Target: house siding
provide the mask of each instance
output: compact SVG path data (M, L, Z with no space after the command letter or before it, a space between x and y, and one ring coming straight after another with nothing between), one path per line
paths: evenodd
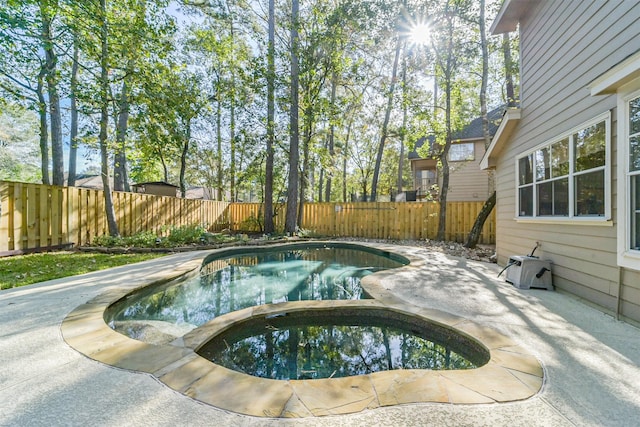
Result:
M449 161L450 170L449 185L447 197L447 202L485 201L489 196L492 189L492 175L486 171L480 169L480 163L486 151L483 141L474 141L474 160L470 161ZM415 159L411 160L412 172L414 179L418 170L436 168L438 161L431 159ZM438 170L438 184L442 186L442 173ZM423 189L418 182L414 182L414 189Z
M485 152L484 141L477 141L474 148L475 152L473 161L455 162L449 162L451 172L450 177L449 188L447 196L447 201L484 201L489 197L490 185L490 176L487 172L480 169L480 162Z
M553 277L556 288L577 295L602 307L605 311L614 312L620 307L622 315L632 320L640 321L640 272L625 269L623 274L621 298L618 303L618 284L620 273L616 260L616 140L616 95L591 96L588 84L611 67L636 51L640 45L640 3L633 1L609 1L557 0L538 3L520 23L521 51L521 98L522 117L508 144L497 161L496 176L497 202L497 241L498 263L505 265L510 255L530 253L537 241L541 243L535 254L553 261ZM612 164L610 181L612 221L602 226L516 221L516 197L515 166L516 158L525 152L551 140L607 111L611 111L611 160Z

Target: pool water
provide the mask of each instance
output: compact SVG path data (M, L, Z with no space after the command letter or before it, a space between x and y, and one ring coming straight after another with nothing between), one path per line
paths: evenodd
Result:
M343 377L397 369L427 369L431 370L472 369L478 367L475 363L452 350L456 343L446 343L447 338L435 333L430 337L430 328L420 328L393 319L388 316L378 318L366 316L341 316L334 313L326 316L309 316L305 313L294 316L278 316L266 319L263 323L245 324L217 336L196 351L203 357L215 363L237 371L258 377L283 380L290 379L314 379ZM485 364L484 354L466 351L477 364Z
M376 271L399 267L406 264L403 259L378 251L336 246L329 247L309 245L303 248L258 250L225 257L208 259L197 276L133 294L112 307L109 322L111 327L135 339L143 339L141 330L152 324L172 336L179 336L221 315L252 306L290 301L363 299L367 297L360 285L361 278Z

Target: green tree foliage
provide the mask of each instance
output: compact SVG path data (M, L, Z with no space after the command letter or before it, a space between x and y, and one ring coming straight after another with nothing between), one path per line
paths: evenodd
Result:
M435 144L426 144L421 154L438 156L443 179L438 198L446 201L447 151L453 134L483 112L517 96L517 39L504 40L509 52L502 48L502 40L489 37L484 44L479 24L482 0L312 0L294 3L275 0L186 0L170 4L168 0L56 0L5 1L0 3L0 99L15 102L39 114L31 134L40 136L41 179L48 180L52 134L52 108L56 111L54 85L64 107L71 98L77 110L78 142L101 153L102 175L114 177L114 189L126 190L129 177L136 181L163 180L186 189L194 185L215 189L217 199L265 202L270 214L279 214L277 202L287 200L289 206L300 203L300 210L291 211L287 229L294 233L303 204L313 201L349 201L353 195L387 201L389 193L414 189L409 164L401 161L420 138L433 135ZM424 23L431 33L420 42L414 40L411 30ZM488 24L497 11L498 0L485 0ZM51 39L43 39L41 29L50 17ZM65 126L70 116L63 109Z
M40 159L37 130L38 130L37 115L16 103L9 103L2 106L0 113L0 180L16 180L26 182L37 182L41 180Z
M41 1L8 1L0 3L0 88L5 98L20 102L38 112L40 119L39 131L40 135L41 171L43 183L50 184L49 169L49 154L53 154L54 184L62 185L62 175L61 126L58 88L57 49L55 45L57 2Z

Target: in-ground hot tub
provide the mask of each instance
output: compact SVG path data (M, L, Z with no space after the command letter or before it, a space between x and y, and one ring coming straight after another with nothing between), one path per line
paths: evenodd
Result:
M278 301L231 310L193 327L183 336L177 336L174 331L161 343L153 344L133 339L110 329L105 321L122 308L125 301L145 293L154 294L153 288L126 284L110 290L79 307L66 318L62 326L63 336L69 344L91 358L117 367L150 373L170 387L193 398L224 409L254 416L281 417L315 416L350 413L377 407L416 402L466 403L492 403L525 399L537 393L542 385L542 368L536 359L503 335L465 319L441 311L417 307L396 297L384 287L385 277L397 274L408 274L418 270L426 260L414 258L406 248L377 245L373 249L369 246L339 244L354 249L363 248L366 252L393 253L411 260L410 264L391 270L372 272L362 280L362 296L373 297L369 299ZM411 368L320 379L305 379L304 369L296 370L296 379L280 379L262 378L232 370L206 359L198 354L213 338L243 330L243 325L254 323L266 325L278 318L305 318L372 317L393 318L418 335L427 330L435 330L449 341L465 343L462 352L484 355L481 361L486 363L470 369L434 370ZM178 276L192 277L214 258L230 255L229 250L215 252L202 261L167 269L162 278L149 278L149 285L162 287ZM299 245L263 249L268 251L301 249Z
M241 321L212 337L195 351L200 355L216 364L250 375L280 380L334 378L362 375L391 370L414 369L443 370L474 369L487 363L489 359L489 351L477 341L417 316L413 316L378 308L350 308L340 307L329 310L310 310L276 313L269 315L251 317L245 321Z

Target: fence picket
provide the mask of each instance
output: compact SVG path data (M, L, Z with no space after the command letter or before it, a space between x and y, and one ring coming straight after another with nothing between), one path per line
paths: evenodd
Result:
M14 232L12 241L15 250L19 250L23 248L23 238L26 238L26 234L27 230L25 226L26 225L27 215L24 209L23 198L27 195L22 191L23 189L22 184L16 183L13 187L13 193L12 197L13 201L14 225L13 230Z
M50 203L51 201L51 218L50 225L51 229L50 236L51 234L50 245L60 245L61 231L61 224L60 220L63 212L60 197L60 187L53 187L52 189Z
M26 211L27 231L22 233L23 237L21 243L21 247L38 247L39 237L39 228L40 220L39 215L40 211L39 207L41 201L40 194L37 187L33 185L26 185L26 194L21 195L22 203Z
M9 250L9 240L10 218L14 218L9 215L2 215L1 212L8 212L12 210L11 201L9 193L10 185L7 183L0 182L0 252Z

